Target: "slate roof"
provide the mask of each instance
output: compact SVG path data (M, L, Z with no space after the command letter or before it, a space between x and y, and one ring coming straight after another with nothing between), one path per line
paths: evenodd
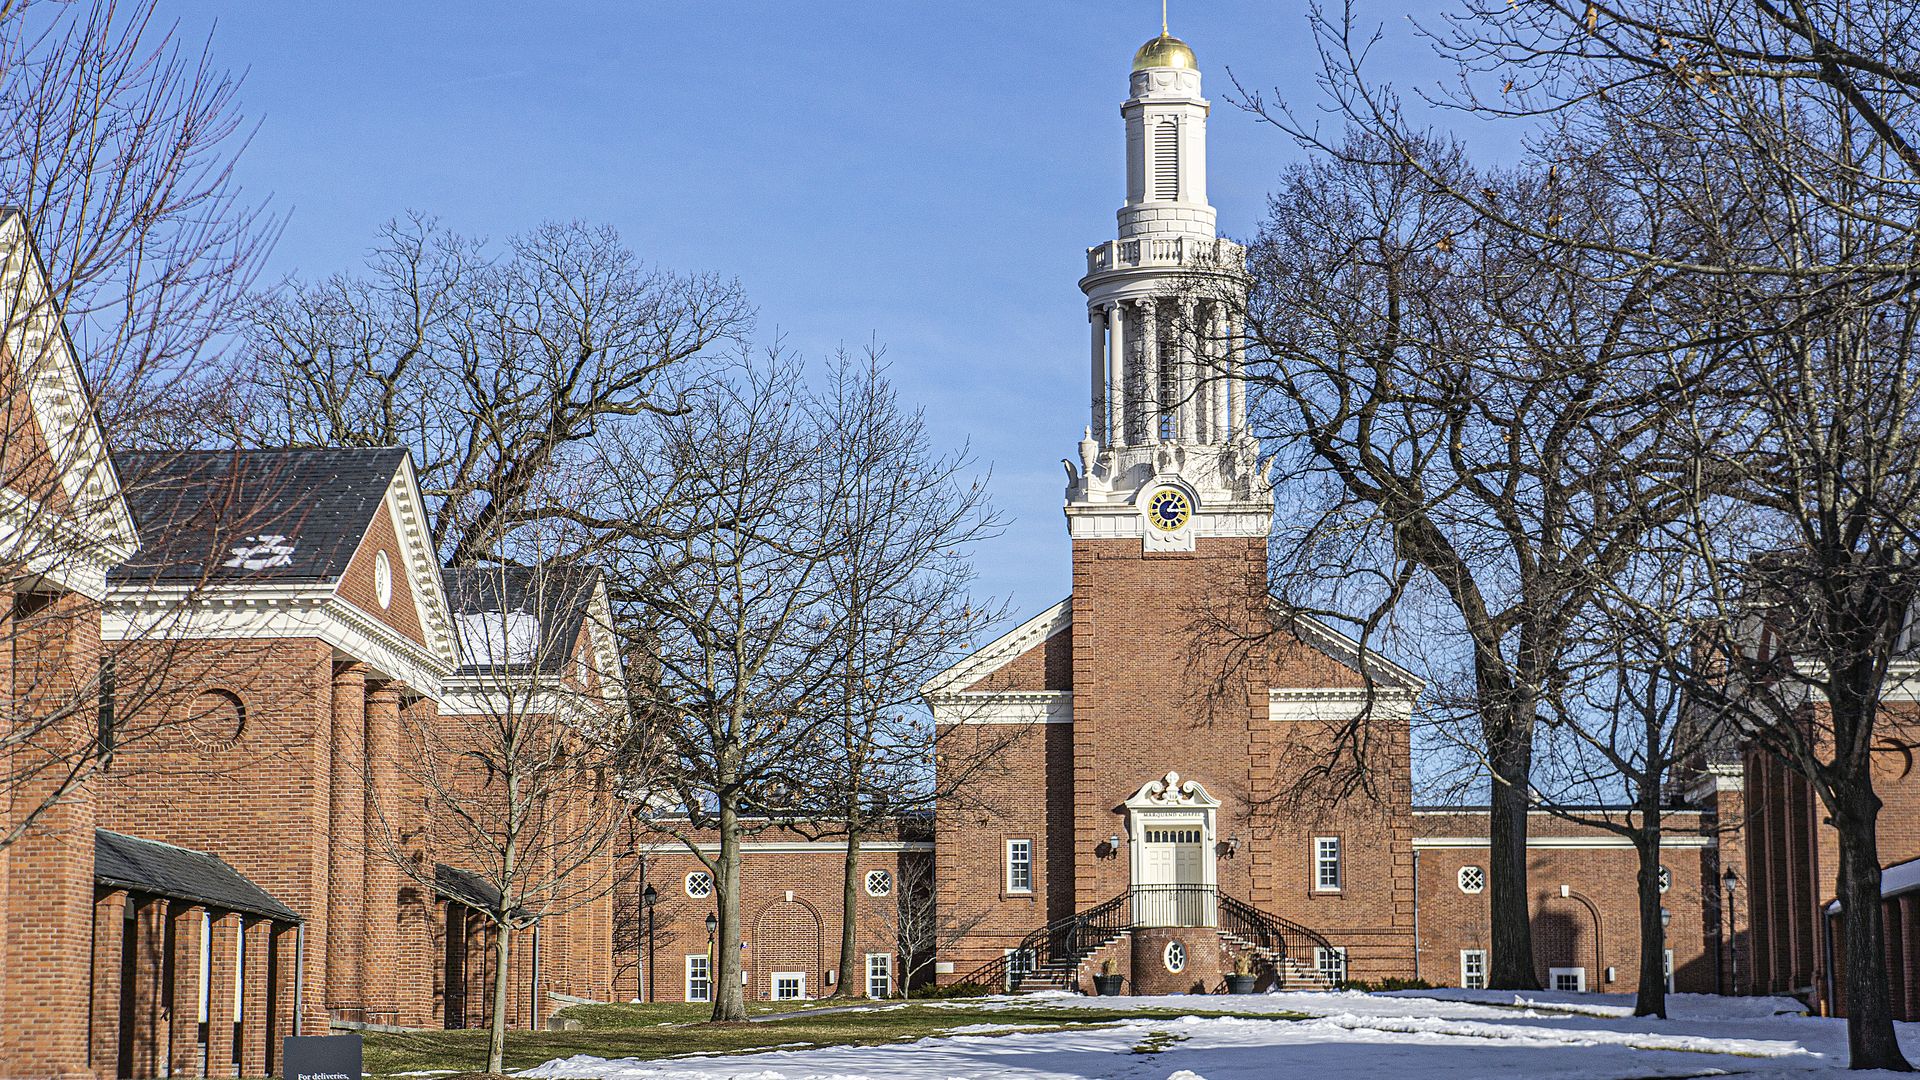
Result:
M461 633L462 663L455 675L524 671L529 664L509 661L503 669L482 655L470 655L490 637L498 637L503 626L496 618L503 612L523 612L534 616L538 636L519 654L537 659L543 672L563 673L593 603L602 575L597 567L552 562L540 567L471 567L445 568L442 573L450 610L457 626L466 620L476 633Z
M442 896L476 909L490 912L498 909L500 890L480 874L445 864L435 863L435 888ZM525 910L517 907L508 914L511 919L525 916Z
M277 900L215 855L99 829L95 830L95 880L98 884L187 901L214 909L239 912L291 923L303 921L297 912Z
M306 584L338 581L371 523L393 477L406 458L407 450L392 447L144 452L120 453L115 460L143 544L137 556L110 572L111 583Z

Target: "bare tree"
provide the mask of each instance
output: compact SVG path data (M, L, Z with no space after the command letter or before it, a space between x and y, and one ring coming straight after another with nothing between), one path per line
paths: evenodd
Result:
M911 999L914 987L934 964L941 951L966 939L990 917L991 911L981 910L968 917L957 917L939 904L931 860L916 860L905 865L896 886L897 902L880 910L879 917L887 930L900 960L899 995Z
M419 798L382 798L368 802L377 812L375 855L396 866L427 893L455 901L487 924L493 954L487 1072L502 1072L514 935L611 895L614 887L614 853L624 833L628 810L619 788L620 753L632 728L604 584L597 570L545 560L532 565L461 568L448 571L448 592L459 635L463 665L447 680L445 702L438 714L412 718L397 762L401 783Z
M1581 616L1675 503L1652 481L1676 468L1673 452L1655 436L1679 414L1697 354L1674 349L1661 312L1669 281L1654 269L1620 275L1600 260L1490 228L1427 174L1430 170L1539 220L1625 221L1651 231L1668 227L1659 210L1586 181L1578 163L1500 173L1473 168L1457 145L1417 139L1422 167L1399 160L1399 143L1360 133L1286 175L1250 257L1247 371L1257 424L1294 480L1288 485L1302 501L1274 547L1283 607L1346 622L1367 647L1396 632L1427 653L1427 709L1443 739L1468 748L1490 789L1491 986L1537 986L1528 913L1526 840L1538 721L1566 686L1565 667ZM1364 709L1304 781L1363 783L1372 739Z
M551 222L507 242L503 253L415 214L384 226L363 276L338 275L261 298L251 309L249 390L232 424L239 438L302 445L405 445L419 459L423 493L431 502L433 543L449 565L471 565L491 555L528 521L565 520L600 531L622 532L634 523L590 515L573 502L544 496L567 488L552 481L595 457L589 446L606 432L643 417L684 407L676 382L684 363L741 334L751 319L736 282L711 275L678 275L648 267L607 227Z
M123 443L172 426L171 405L251 282L272 224L240 194L231 172L246 139L233 80L200 50L154 24L153 3L75 5L8 0L0 3L0 397L7 417L0 427L0 486L4 492L0 585L8 604L0 636L13 659L13 711L0 734L0 798L8 802L0 848L57 826L63 804L80 797L121 751L195 726L194 706L161 696L187 669L167 633L180 609L141 622L141 663L117 665L125 646L98 648L109 574L139 546L124 489L110 459L108 431ZM197 558L187 578L202 580L217 564Z
M920 413L905 410L886 376L880 353L872 347L858 357L843 351L834 358L812 408L824 440L825 468L836 474L837 501L824 514L832 556L825 565L829 587L824 601L843 636L844 670L828 691L834 718L823 733L817 784L822 817L798 822L804 830L825 827L845 838L837 996L860 996L865 987L845 974L856 970L861 842L870 831L906 813L931 812L936 801L949 805L998 760L993 745L946 759L936 778L932 765L939 747L959 726L934 724L920 697L920 686L946 667L1003 615L1002 606L973 597L972 548L999 532L1001 522L988 501L984 478L969 475L972 464L966 452L935 453ZM1014 739L1015 726L999 732L999 739Z
M812 812L819 748L830 744L839 712L832 704L845 675L844 605L837 604L831 568L839 540L826 523L845 494L845 477L826 467L825 437L813 420L798 365L777 354L762 362L750 363L696 391L685 412L661 418L658 445L633 445L611 460L599 511L649 521L655 533L645 543L609 544L603 549L627 600L628 634L642 641L651 668L634 677L636 707L664 758L660 781L676 795L686 816L655 819L651 825L680 839L713 874L717 915L714 1021L745 1018L739 959L742 837ZM717 850L703 851L698 838L717 833Z

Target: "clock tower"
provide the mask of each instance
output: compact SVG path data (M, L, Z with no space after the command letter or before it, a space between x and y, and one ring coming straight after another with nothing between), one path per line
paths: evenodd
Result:
M1087 250L1087 272L1079 284L1087 299L1091 341L1090 420L1066 494L1066 514L1073 539L1132 539L1150 551L1192 551L1201 537L1266 538L1273 513L1272 493L1247 430L1238 315L1245 303L1244 249L1216 234L1216 214L1206 195L1206 125L1210 104L1201 95L1201 77L1191 48L1164 32L1137 50L1130 75L1130 95L1120 108L1126 131L1126 199L1117 214L1117 236Z

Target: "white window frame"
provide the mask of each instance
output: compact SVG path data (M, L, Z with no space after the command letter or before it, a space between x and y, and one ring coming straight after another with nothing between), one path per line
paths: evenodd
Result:
M711 959L705 952L700 954L687 954L684 959L684 986L683 999L688 1002L708 1002L712 1001L713 987ZM696 987L700 988L696 996ZM696 968L700 969L696 975Z
M894 888L893 874L890 870L883 868L868 870L864 876L864 885L867 895L878 898L892 895ZM876 891L874 884L876 875L884 875L884 888Z
M771 974L770 987L772 999L776 1001L799 1000L807 1000L807 982L806 973L802 971L776 971ZM797 988L797 995L790 997L782 996L780 989L783 980L793 980Z
M893 994L892 953L867 953L865 960L866 964L867 996L871 998L891 998Z
M1486 872L1483 866L1475 864L1461 866L1456 873L1456 884L1462 893L1470 895L1478 895L1485 891L1486 883ZM1469 887L1471 877L1477 881L1476 885Z
M1587 986L1586 969L1582 967L1552 967L1549 971L1549 988L1557 992L1586 992ZM1571 976L1577 981L1575 987L1570 991L1563 991L1559 985L1559 978L1564 975Z
M1012 894L1028 895L1033 893L1033 841L1028 838L1010 838L1005 841L1004 850L1004 885L1007 893ZM1024 885L1017 885L1015 881L1016 862L1014 853L1017 849L1024 856L1018 865L1025 878Z
M1326 947L1316 946L1314 952L1314 969L1336 989L1348 981L1349 975L1347 951L1345 946ZM1329 958L1338 963L1329 965Z
M1675 975L1674 952L1671 948L1663 950L1663 970L1666 993L1671 994L1675 993Z
M1467 949L1460 951L1461 987L1468 989L1485 989L1487 980L1487 951L1483 949Z
M1670 890L1673 880L1672 872L1667 866L1661 865L1657 871L1658 893L1665 894Z
M1344 888L1344 870L1341 838L1337 836L1318 836L1313 839L1313 888L1315 892L1341 892ZM1332 883L1328 884L1328 868L1332 871Z
M712 873L705 870L696 870L688 873L683 880L683 889L689 898L698 899L704 899L713 896L715 884ZM696 878L704 878L706 882L705 892L694 892L693 883Z

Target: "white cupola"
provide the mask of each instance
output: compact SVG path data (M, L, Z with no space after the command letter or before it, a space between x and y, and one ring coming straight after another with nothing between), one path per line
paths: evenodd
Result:
M1091 407L1078 470L1072 467L1066 508L1073 537L1138 536L1149 549L1191 550L1196 535L1266 536L1271 524L1272 490L1257 468L1257 446L1246 433L1240 323L1246 304L1245 249L1216 235L1216 213L1206 196L1206 123L1209 112L1194 51L1163 29L1136 52L1129 78L1129 96L1120 108L1126 129L1126 198L1117 215L1117 237L1087 249L1087 273L1079 283L1087 298L1091 338Z

